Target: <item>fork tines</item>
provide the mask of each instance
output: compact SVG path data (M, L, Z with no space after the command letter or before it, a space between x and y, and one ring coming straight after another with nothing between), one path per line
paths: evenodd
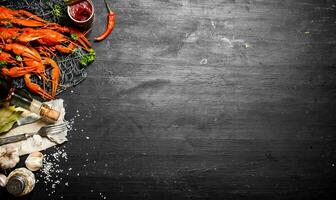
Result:
M45 127L45 130L47 134L55 134L63 132L67 130L67 127L68 123L66 123L68 122L64 123L53 125Z

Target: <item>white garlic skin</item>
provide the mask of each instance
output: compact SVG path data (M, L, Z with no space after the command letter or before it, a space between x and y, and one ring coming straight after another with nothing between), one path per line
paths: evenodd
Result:
M4 174L0 174L0 187L5 187L7 183L7 178Z
M31 171L37 171L42 168L43 164L43 154L40 152L34 152L30 154L27 158L25 162L26 168L27 168Z
M36 135L33 136L34 144L36 146L41 146L42 144L42 137L41 136L36 134Z
M19 153L18 148L15 147L11 145L7 145L3 146L0 146L0 168L5 169L3 170L7 169L14 168L19 161L20 160L19 155Z

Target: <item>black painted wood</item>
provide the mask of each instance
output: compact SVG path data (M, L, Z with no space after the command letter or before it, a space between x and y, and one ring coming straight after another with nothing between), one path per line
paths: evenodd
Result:
M72 91L64 92L60 97L65 99L68 120L75 117L74 130L70 132L70 140L65 146L69 159L59 165L66 171L60 174L63 179L52 198L48 197L44 183L38 183L36 190L26 199L103 199L104 195L108 199L209 199L332 199L336 188L336 149L335 145L336 95L336 2L332 0L317 1L311 0L282 1L278 0L209 0L205 1L191 0L128 0L110 2L117 15L117 25L112 35L104 42L94 44L98 59L90 66L88 79ZM103 1L95 1L97 19L89 38L100 34L105 28L106 12ZM11 199L2 190L0 199Z

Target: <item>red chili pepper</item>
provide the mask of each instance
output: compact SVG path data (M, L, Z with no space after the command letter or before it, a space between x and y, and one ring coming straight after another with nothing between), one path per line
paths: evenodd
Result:
M113 30L115 23L115 14L110 8L106 1L107 0L104 0L107 8L108 10L108 21L105 32L99 36L95 38L95 41L98 42L104 40Z

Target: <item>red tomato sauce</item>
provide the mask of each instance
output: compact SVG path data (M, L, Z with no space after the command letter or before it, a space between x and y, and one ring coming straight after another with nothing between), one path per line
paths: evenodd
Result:
M73 18L79 21L84 21L88 19L91 16L92 12L92 8L91 4L87 1L83 1L77 4L73 4L75 5L70 6L70 13Z

